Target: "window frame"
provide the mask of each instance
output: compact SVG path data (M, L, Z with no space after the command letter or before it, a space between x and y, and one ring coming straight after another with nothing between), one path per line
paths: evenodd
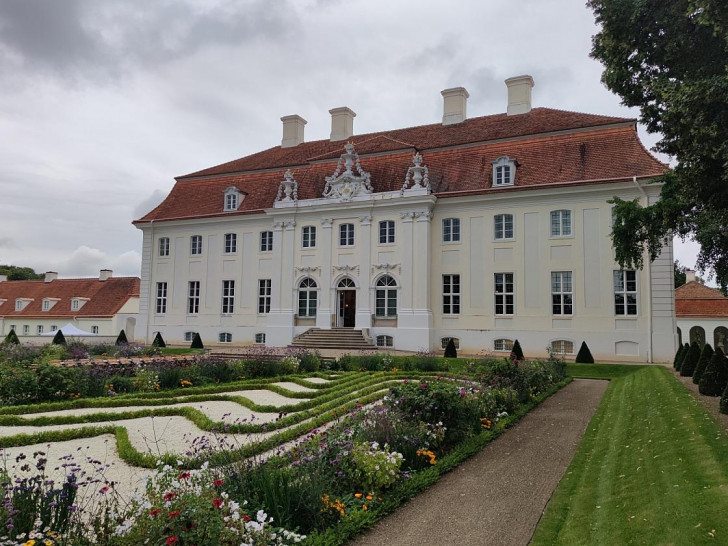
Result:
M393 319L397 318L398 312L398 285L396 280L390 275L386 274L379 277L375 283L375 318L384 319Z
M613 270L614 313L617 317L639 317L639 295L637 273L635 270L620 269L621 270ZM630 295L634 296L634 301L631 305L628 300ZM629 290L630 282L634 284L634 290ZM618 275L622 290L618 289ZM634 312L628 312L633 305ZM620 304L618 301L620 295L622 300ZM622 312L619 312L620 305L622 308ZM631 275L632 279L628 279Z
M310 277L305 277L298 282L298 312L297 316L301 318L315 318L317 313L318 293L318 285L314 279ZM304 312L302 313L302 308Z
M550 221L549 232L551 238L568 238L573 237L574 230L573 227L573 215L571 209L559 209L550 211ZM568 233L565 229L565 226L568 226Z
M493 231L494 235L494 240L514 240L515 228L514 215L510 213L502 213L494 215ZM510 235L508 232L508 219L510 219ZM501 220L501 224L499 227L499 220Z
M381 220L378 225L379 229L378 231L379 241L378 245L388 245L395 244L395 220Z
M573 271L551 271L551 279L552 313L555 316L573 316L574 300ZM564 281L566 276L568 276L568 281Z
M553 353L557 355L574 355L574 343L572 340L564 339L551 340L550 347ZM565 345L570 343L571 350L567 352ZM561 350L557 350L555 346L557 344L561 344Z
M99 329L98 325L92 325L91 328L91 333L96 334L98 335L99 331Z
M346 222L339 225L339 247L353 247L355 244L355 227L353 223Z
M232 333L228 332L220 332L218 335L218 342L221 343L232 343Z
M515 341L508 338L498 338L493 340L493 350L500 352L511 352ZM499 342L501 342L503 347L499 348L498 346ZM510 347L507 347L508 343L510 343Z
M231 315L234 313L235 305L235 280L230 279L222 280L221 315Z
M302 227L301 238L301 248L305 249L316 248L316 226L310 225Z
M202 235L190 235L190 256L202 256L203 246Z
M36 335L41 335L44 331L44 325L37 325L36 330Z
M266 230L260 232L259 245L259 252L273 252L273 231Z
M23 326L23 335L26 336L30 335L30 325L26 325L28 324L24 325Z
M515 277L513 272L496 272L494 275L494 316L515 316ZM503 288L499 292L499 286ZM510 292L508 289L510 285Z
M376 336L375 343L376 346L382 348L392 348L394 345L394 340L393 336L385 334L380 334ZM382 343L379 343L381 339Z
M240 192L237 187L232 186L227 188L224 192L224 196L223 209L224 212L233 212L238 210L240 205L242 201L240 198Z
M199 314L200 300L200 290L201 282L197 280L193 281L188 281L188 291L187 314L190 315L195 315Z
M156 283L155 298L155 314L159 315L166 314L167 307L168 289L168 283L165 281L161 281Z
M442 243L460 243L462 235L460 217L449 217L442 220Z
M271 279L258 279L258 315L266 315L270 313L272 294L272 288Z
M266 333L264 332L259 332L254 335L254 343L256 344L260 344L264 345L266 342Z
M516 161L506 156L501 156L492 162L492 187L501 187L514 186L515 184L516 168Z
M460 338L458 338L451 336L445 336L440 339L441 345L441 349L446 349L449 342L452 339L454 343L455 349L458 350L460 349Z
M223 250L224 254L233 254L237 253L237 233L231 232L224 234L224 243Z
M160 237L158 241L158 257L170 257L170 237Z
M460 274L442 274L442 311L443 315L455 316L460 314L461 298L461 287Z
M194 339L195 335L197 332L192 331L188 331L184 333L184 341L187 342L192 342Z

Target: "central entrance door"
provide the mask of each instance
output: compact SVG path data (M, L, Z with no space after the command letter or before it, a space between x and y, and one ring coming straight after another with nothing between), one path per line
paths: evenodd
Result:
M339 283L337 289L338 296L337 323L337 327L342 327L353 328L355 325L356 303L356 290L354 282L348 278L344 278Z

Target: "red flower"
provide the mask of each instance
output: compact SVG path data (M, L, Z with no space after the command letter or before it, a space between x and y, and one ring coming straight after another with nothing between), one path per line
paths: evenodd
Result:
M161 513L161 509L155 508L156 509L152 509L149 511L149 515L152 517L154 517L160 513Z
M190 478L191 475L190 472L186 471L181 473L180 473L178 477L180 479L186 479Z
M223 504L223 502L221 498L217 498L213 499L212 503L215 508L220 508Z
M243 514L242 516L242 520L245 522L251 521L252 518L246 514Z
M213 482L214 486L218 486L218 487L223 485L224 483L224 479L215 479Z
M100 493L105 493L109 491L110 487L109 486L105 486L100 489Z
M166 539L166 544L168 545L172 545L177 543L178 541L178 537L175 535L171 536Z
M166 500L169 501L173 500L176 496L177 495L173 492L167 492L169 493L165 493L163 497L165 501Z
M169 512L168 516L169 518L173 518L181 514L179 510L175 510L170 512Z

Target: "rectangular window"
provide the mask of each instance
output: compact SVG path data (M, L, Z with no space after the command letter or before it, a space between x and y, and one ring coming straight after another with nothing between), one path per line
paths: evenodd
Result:
M443 242L456 242L460 241L460 218L448 218L443 220Z
M614 270L613 275L615 306L615 315L637 315L637 293L636 272L633 270Z
M258 285L258 314L267 314L270 312L271 302L271 279L260 279Z
M224 235L224 251L226 254L237 253L237 235L234 233L228 233Z
M44 311L48 311L50 308L50 301L46 300L45 299L42 303L42 310Z
M452 340L455 347L458 351L460 347L459 342L459 338L449 337L444 337L442 338L441 339L441 347L442 349L446 349L448 344L449 344L450 340Z
M44 326L42 325L38 325L37 328L37 335L41 335L42 334L44 330Z
M30 326L28 325L23 325L23 335L27 336L28 335L29 335L30 330Z
M92 325L91 330L92 333L94 334L98 334L99 332L99 327L96 325Z
M260 235L260 252L266 252L273 250L273 231L263 231Z
M302 248L314 248L316 245L316 226L304 226L302 229Z
M190 239L190 255L202 255L202 235L193 235Z
M16 299L15 310L18 311L19 311L23 309L23 301L19 299L17 301Z
M159 240L159 257L168 257L170 253L170 239L167 237L161 237Z
M80 306L80 303L78 299L72 299L71 302L71 309L72 311L76 311L79 310Z
M494 216L494 239L510 239L514 237L513 224L513 214L500 214Z
M234 311L235 289L235 280L223 280L222 299L222 314L232 314Z
M395 224L393 220L388 220L379 222L379 244L391 244L395 242Z
M256 344L265 344L266 340L266 334L264 333L256 333L254 338Z
M238 196L237 192L232 191L225 194L225 211L232 211L237 210L238 206Z
M198 314L199 310L200 298L200 281L190 281L188 284L188 308L187 310L188 314Z
M496 174L495 186L507 185L511 185L511 169L510 165L500 165L495 168Z
M551 272L551 279L552 305L552 311L554 315L572 315L573 311L573 297L572 272L568 271L562 272Z
M572 236L571 210L557 210L555 211L551 211L550 216L551 221L550 226L550 233L552 237L557 237Z
M443 314L451 315L460 313L460 277L459 273L454 275L443 275Z
M191 342L194 338L195 332L187 331L189 332L185 332L184 337L184 341L189 342Z
M155 312L158 314L162 314L166 313L167 303L167 282L158 282L156 285L156 299Z
M494 351L511 351L513 347L513 340L508 339L504 338L494 340Z
M9 326L8 333L11 331L13 331L17 333L17 329L16 325L12 324L10 325ZM56 327L52 327L52 330L56 330L57 329Z
M554 340L551 344L552 351L556 354L573 354L574 350L573 342L568 340Z
M513 273L494 273L495 289L495 315L514 315L514 294Z
M219 342L222 343L231 343L232 341L232 334L230 333L224 332L219 334Z
M340 240L339 242L340 246L354 246L354 224L347 223L340 225Z
M50 331L54 331L58 330L58 329L57 325L51 325L50 330ZM11 329L14 329L14 326L12 326Z

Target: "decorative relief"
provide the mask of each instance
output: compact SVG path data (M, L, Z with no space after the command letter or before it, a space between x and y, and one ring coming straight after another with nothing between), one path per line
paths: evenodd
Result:
M280 184L275 202L298 202L297 190L298 184L294 177L290 169L284 173L284 179Z
M416 218L418 222L419 221L429 222L432 218L433 214L432 211L428 210L423 210L425 211L415 211L414 214L414 218Z
M333 219L331 218L322 218L320 221L323 228L330 228L332 227Z
M294 229L296 224L295 220L285 220L283 222L285 230L289 231Z
M411 211L408 211L404 212L400 212L400 216L402 220L406 222L410 222L413 220L414 216L415 213Z
M309 274L315 271L320 271L322 267L318 266L298 266L295 268L297 272L298 271Z
M396 270L399 273L401 273L401 264L397 263L395 264L385 263L380 264L372 264L372 271L382 271L387 272Z
M368 216L363 216L359 217L361 224L366 226L371 224L372 220L372 216L370 215L366 215Z
M284 227L284 222L282 221L274 221L272 224L272 226L273 230L278 231L282 231Z
M334 265L332 268L332 273L335 274L338 272L345 273L350 273L355 272L358 276L360 271L360 266L338 265Z
M371 175L361 168L359 156L354 149L354 144L350 142L345 145L345 153L342 154L338 162L337 167L333 175L325 178L326 184L322 196L331 199L338 199L342 201L348 201L357 195L368 194L372 193L373 189L370 181Z
M403 186L400 192L403 196L407 190L426 190L428 194L431 189L429 179L429 172L427 167L422 165L423 157L417 152L413 158L413 166L408 168ZM409 187L410 183L412 184L411 188Z

